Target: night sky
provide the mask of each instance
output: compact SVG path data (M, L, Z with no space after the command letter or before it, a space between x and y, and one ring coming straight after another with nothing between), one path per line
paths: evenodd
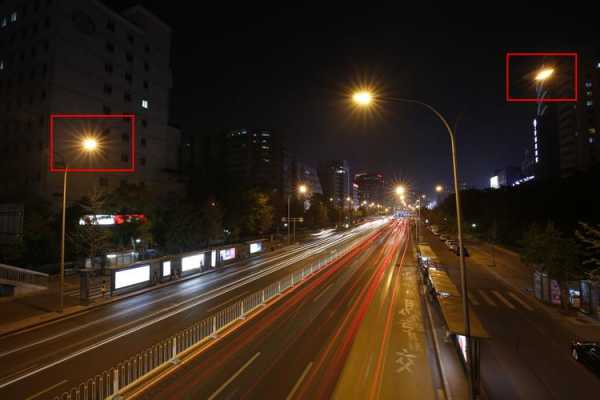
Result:
M325 2L291 8L260 7L257 2L241 7L232 2L211 10L197 2L195 7L161 1L144 1L144 5L172 26L174 83L172 119L186 131L200 134L218 129L241 127L263 127L281 130L286 136L286 145L304 159L315 163L321 159L344 158L349 160L354 171L367 170L383 172L387 179L403 179L417 190L431 193L434 183L450 181L449 142L446 131L433 114L415 105L379 103L376 113L367 114L354 112L347 98L353 87L368 84L387 96L408 97L428 102L442 112L453 125L457 122L459 166L463 181L473 186L486 186L494 170L521 162L524 149L531 138L531 120L535 107L530 104L505 103L504 55L508 51L572 51L594 36L592 22L581 9L570 9L563 4L560 8L539 10L532 6L481 2L479 8L457 8L455 1L444 7L425 5L411 9L401 2L388 6L324 5ZM128 2L118 1L119 8Z

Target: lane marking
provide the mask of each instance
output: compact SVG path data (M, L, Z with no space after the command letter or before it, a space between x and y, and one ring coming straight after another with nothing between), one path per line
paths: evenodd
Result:
M208 400L212 400L218 396L221 392L249 366L256 358L260 356L261 352L258 352L249 360L235 373L208 398Z
M304 248L306 254L299 254L290 256L288 260L282 261L266 268L250 274L239 279L211 289L197 296L192 297L171 305L169 305L150 314L111 329L105 332L106 333L123 328L134 323L138 323L144 320L167 311L202 298L207 297L206 301L201 301L198 305L242 286L241 283L250 283L279 270L289 266L319 252L319 249L313 250L313 247ZM55 335L47 337L7 351L0 353L0 358L59 338L66 335L108 320L128 314L133 310L144 308L155 303L163 301L168 298L181 295L181 293L176 292L149 302L144 303L122 311L61 332ZM233 276L256 268L260 265L266 264L266 261L261 264L246 268L233 274L222 277L218 277L206 282L200 282L207 284L214 283L225 278L229 278ZM336 245L353 235L339 238L328 243L318 243L326 248ZM197 291L198 287L193 287L188 291L193 292ZM209 295L213 293L218 294L210 298ZM223 290L230 287L229 291Z
M313 363L311 360L305 368L303 372L295 384L291 391L286 398L286 400L291 400L300 386L302 382L312 367Z
M25 400L31 400L44 394L68 382L66 379L53 385L33 395L26 398Z
M529 311L534 311L534 309L521 299L515 294L514 293L509 291L508 294L508 295L516 301L522 306Z
M496 303L494 301L484 290L480 289L478 291L479 293L484 299L488 304L495 307L496 305Z
M480 304L473 294L470 291L468 294L469 301L475 305L477 305L476 306Z
M512 309L515 309L515 307L505 298L497 291L496 290L492 290L492 293L501 301L507 306Z
M277 264L264 270L227 284L222 287L232 286L227 290L222 290L219 294L217 287L210 292L216 292L212 297L205 299L201 299L178 310L177 309L166 314L161 315L154 319L133 327L127 330L77 351L25 374L7 381L0 382L0 389L39 373L85 353L112 342L133 333L199 305L219 296L227 293L232 290L236 289L265 276L294 264L308 256L301 254L288 260L283 263ZM329 242L314 250L305 252L312 256L323 252L323 250L345 242L350 242L348 247L352 247L362 236L360 231L342 235L338 238ZM133 321L124 325L128 325L138 321ZM185 303L191 300L187 300L180 303ZM174 305L166 308L174 308ZM119 329L118 327L110 330ZM160 310L155 313L159 314Z
M332 286L333 286L334 283L331 283L323 290L313 299L313 302L315 302Z

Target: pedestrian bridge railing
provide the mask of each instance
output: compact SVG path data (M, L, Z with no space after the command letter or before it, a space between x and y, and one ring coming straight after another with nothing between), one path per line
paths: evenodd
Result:
M0 264L0 279L14 282L19 283L23 283L48 287L49 275L47 274L31 270L12 266L4 264Z

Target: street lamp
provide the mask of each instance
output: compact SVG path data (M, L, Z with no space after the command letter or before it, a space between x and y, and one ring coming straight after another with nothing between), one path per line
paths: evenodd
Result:
M554 69L552 68L544 68L540 70L539 70L534 79L539 82L543 82L544 81L551 77L554 73Z
M64 270L65 248L66 217L67 189L68 166L63 157L61 156L64 166L63 189L62 216L61 239L60 264L59 297L59 312L62 313L64 308ZM99 149L99 141L93 137L89 136L81 139L80 146L82 151L88 153L93 153Z
M291 192L289 195L288 193L287 216L288 244L290 244L290 230L291 228L290 223L292 219L290 216L290 212ZM308 189L307 185L303 184L300 184L297 189L298 194L303 195L307 193ZM298 218L293 218L294 226L294 241L295 239L295 223ZM334 200L331 197L330 201Z
M439 193L440 193L444 190L442 185L438 185L435 187L435 191Z
M396 195L404 195L406 188L404 186L400 185L395 188Z
M472 352L472 347L470 333L470 322L468 310L467 291L467 280L465 266L462 227L462 221L460 197L458 173L456 153L456 142L455 133L441 113L428 104L418 100L402 98L387 98L383 99L393 102L416 104L428 109L439 119L447 130L450 138L453 178L454 182L457 226L462 294L463 316L465 328L467 362L469 374L468 379L469 383L470 397L475 399L475 393L473 383ZM354 94L353 99L358 106L368 106L372 103L373 95L369 93L368 97L364 91ZM440 192L444 189L439 184L435 191Z

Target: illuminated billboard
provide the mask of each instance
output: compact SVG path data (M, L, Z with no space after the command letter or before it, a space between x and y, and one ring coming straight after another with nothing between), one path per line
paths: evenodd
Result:
M220 250L220 256L221 260L225 261L230 260L235 258L235 248L230 248L226 249Z
M181 261L181 268L182 272L191 271L189 270L198 269L205 265L204 264L204 253L200 253L202 254L192 255L194 256L183 257Z
M118 289L150 281L150 265L143 265L138 267L127 269L115 272L115 284L114 288Z
M261 242L257 242L255 243L251 243L250 246L250 254L253 254L262 250L262 244Z
M162 265L162 276L165 277L170 275L171 273L171 261L164 261Z

